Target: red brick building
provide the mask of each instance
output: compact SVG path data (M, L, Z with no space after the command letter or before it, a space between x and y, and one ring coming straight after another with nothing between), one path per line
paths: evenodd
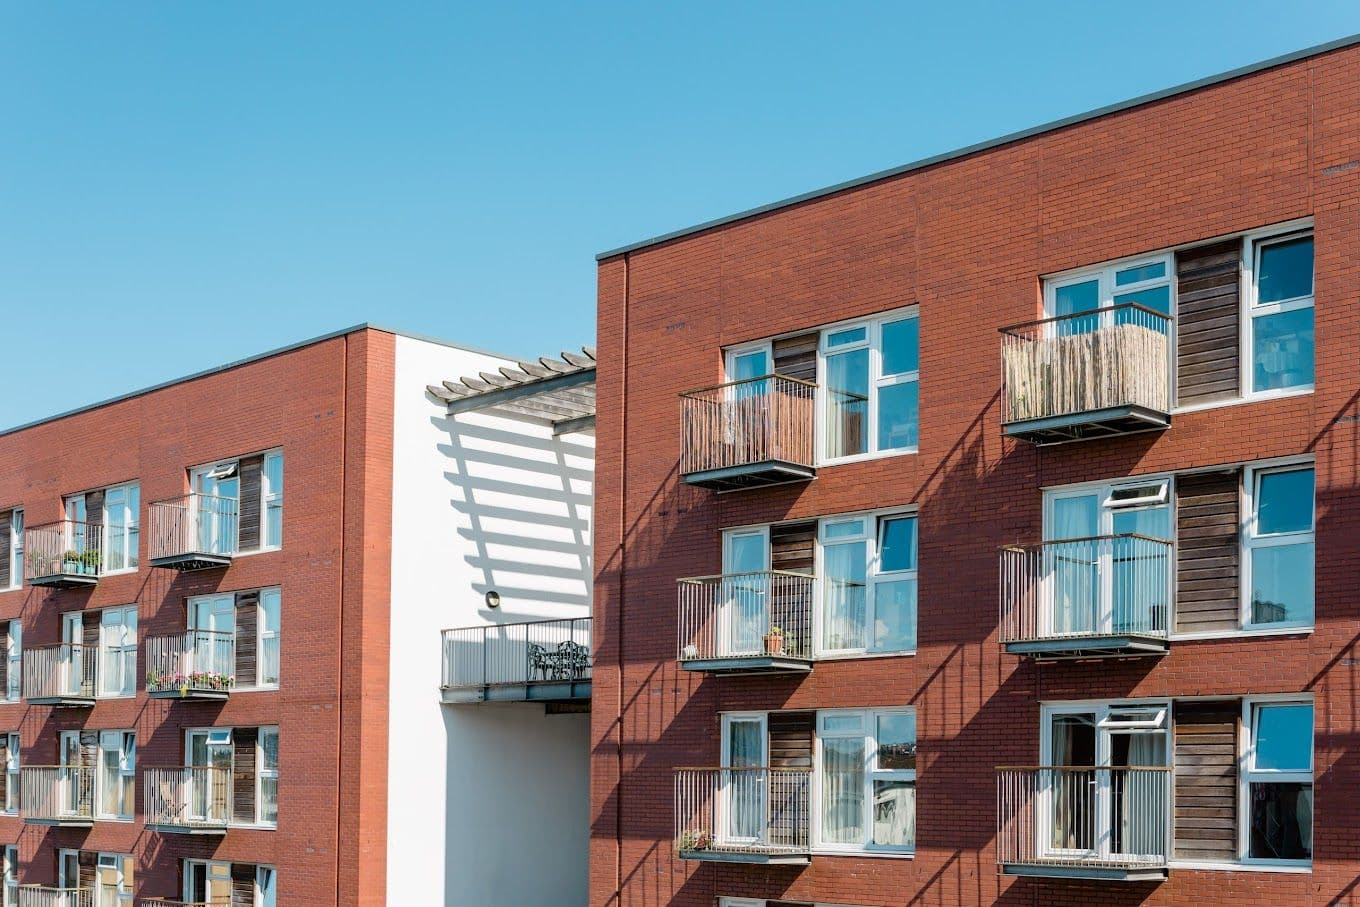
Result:
M1360 902L1357 715L1360 608L1354 589L1360 406L1360 39L1350 39L602 254L599 263L599 428L590 903L628 905L1243 903L1315 905Z

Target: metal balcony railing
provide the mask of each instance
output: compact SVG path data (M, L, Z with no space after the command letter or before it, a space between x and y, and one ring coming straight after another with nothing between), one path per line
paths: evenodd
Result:
M682 662L769 657L810 660L812 656L812 606L816 578L808 574L780 571L759 571L679 579L678 584L678 659Z
M1170 811L1171 770L1164 767L1112 767L1030 766L998 768L997 860L1003 866L1027 866L1083 868L1158 869L1166 867L1170 850Z
M102 524L67 520L29 527L24 531L24 579L32 585L65 585L95 583L102 572L104 537Z
M189 832L225 831L231 818L233 790L231 771L223 766L148 768L143 771L145 818L148 825L158 826L165 830L181 830Z
M1048 640L1076 640L1114 637L1167 640L1172 598L1174 544L1170 541L1131 533L1084 538L1066 539L1003 548L1000 553L1000 641L1005 645Z
M720 481L749 469L749 478L764 482L812 477L815 463L815 384L781 375L770 375L715 386L682 394L680 474L696 484L709 484L705 476ZM761 472L771 473L762 479Z
M578 683L591 678L591 618L584 617L449 629L442 631L442 687L447 690L557 683Z
M1171 408L1171 343L1173 318L1137 304L1124 304L1111 307L1002 328L1002 423L1007 426L1049 423L1049 428L1080 425L1084 413L1105 424L1104 434L1167 425Z
M36 885L18 885L16 907L94 907L94 890L89 888L61 888Z
M172 562L206 560L205 566L227 561L237 553L239 534L239 501L235 498L190 493L179 497L151 503L148 508L148 526L151 563L168 565Z
M202 630L191 630L184 633L148 638L146 642L146 680L148 694L166 696L224 698L231 690L235 682L236 647L234 633Z
M231 898L228 896L204 901L186 901L152 897L153 898L139 898L137 902L140 907L231 907Z
M810 851L810 770L761 767L685 767L674 770L675 849L688 859L738 859L744 854L768 863L770 857L805 857Z
M23 818L28 821L56 824L66 823L82 824L93 820L94 787L95 777L93 767L74 765L52 766L21 766L20 771L21 784L20 803Z
M65 643L49 646L26 648L22 650L23 684L23 696L26 700L48 702L93 700L96 692L98 648L77 643Z

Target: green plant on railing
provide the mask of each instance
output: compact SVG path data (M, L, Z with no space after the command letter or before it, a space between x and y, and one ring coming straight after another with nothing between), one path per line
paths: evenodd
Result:
M686 830L680 837L679 847L680 851L700 851L709 849L712 843L711 835L708 831L694 830Z

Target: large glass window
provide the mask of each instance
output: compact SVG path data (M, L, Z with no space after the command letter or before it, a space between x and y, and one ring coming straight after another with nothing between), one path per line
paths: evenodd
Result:
M919 322L915 312L823 331L821 346L825 409L824 458L832 460L877 452L916 450L918 443Z
M99 766L98 789L99 814L103 817L132 819L134 812L135 766L135 733L131 731L101 731L99 738Z
M9 582L10 588L19 588L22 584L24 569L24 511L20 509L12 510L10 515Z
M1246 561L1249 595L1247 621L1251 626L1309 626L1314 621L1314 470L1311 465L1253 469L1247 473L1251 497L1251 514L1246 533Z
M100 694L108 696L132 696L136 693L137 629L137 606L104 609L100 614L99 666L98 671Z
M259 767L258 771L259 785L259 819L260 824L277 825L278 819L279 741L279 728L261 728L259 732Z
M261 546L267 548L281 547L284 498L283 453L279 451L264 455L261 486L263 519L261 533Z
M1160 255L1146 259L1084 270L1078 273L1047 279L1044 286L1047 317L1063 319L1054 324L1054 330L1061 336L1091 332L1113 317L1115 322L1148 325L1161 324L1151 316L1137 316L1129 306L1136 305L1169 316L1171 312L1171 260L1169 255ZM1122 306L1114 316L1098 314L1098 310L1111 308ZM1093 314L1082 317L1069 317L1088 312Z
M1312 855L1313 777L1313 705L1309 702L1248 702L1246 717L1249 724L1250 744L1244 780L1248 823L1247 856L1253 859L1292 861L1310 860Z
M106 489L104 503L105 535L105 549L103 557L103 572L137 569L138 564L139 520L140 497L138 484L130 484Z
M259 633L258 684L263 687L276 687L279 683L280 659L280 612L281 594L278 588L260 590L258 617Z
M1311 232L1258 240L1253 245L1253 275L1250 314L1250 348L1251 390L1256 393L1310 387L1314 384L1314 246Z
M817 728L820 757L818 782L820 787L819 844L833 849L911 851L915 846L916 725L914 711L907 709L892 710L838 710L819 713Z
M898 514L827 519L820 526L823 580L821 647L826 652L911 652L916 646L917 602L917 521L914 515Z
M5 623L6 688L5 693L6 699L13 701L21 699L22 663L22 625L20 620L14 619Z
M18 810L19 803L21 752L21 739L19 733L7 733L6 738L6 761L5 765L6 781L6 788L3 809L7 812L14 812Z

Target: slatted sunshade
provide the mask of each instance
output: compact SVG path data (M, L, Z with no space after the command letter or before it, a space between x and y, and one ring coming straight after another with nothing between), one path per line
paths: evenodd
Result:
M541 358L535 362L519 362L517 368L502 367L496 372L480 372L477 377L464 376L456 380L426 387L429 393L446 404L450 415L467 412L495 410L550 421L557 434L593 427L595 414L596 357L594 348L584 346L580 354L563 352L560 359Z

